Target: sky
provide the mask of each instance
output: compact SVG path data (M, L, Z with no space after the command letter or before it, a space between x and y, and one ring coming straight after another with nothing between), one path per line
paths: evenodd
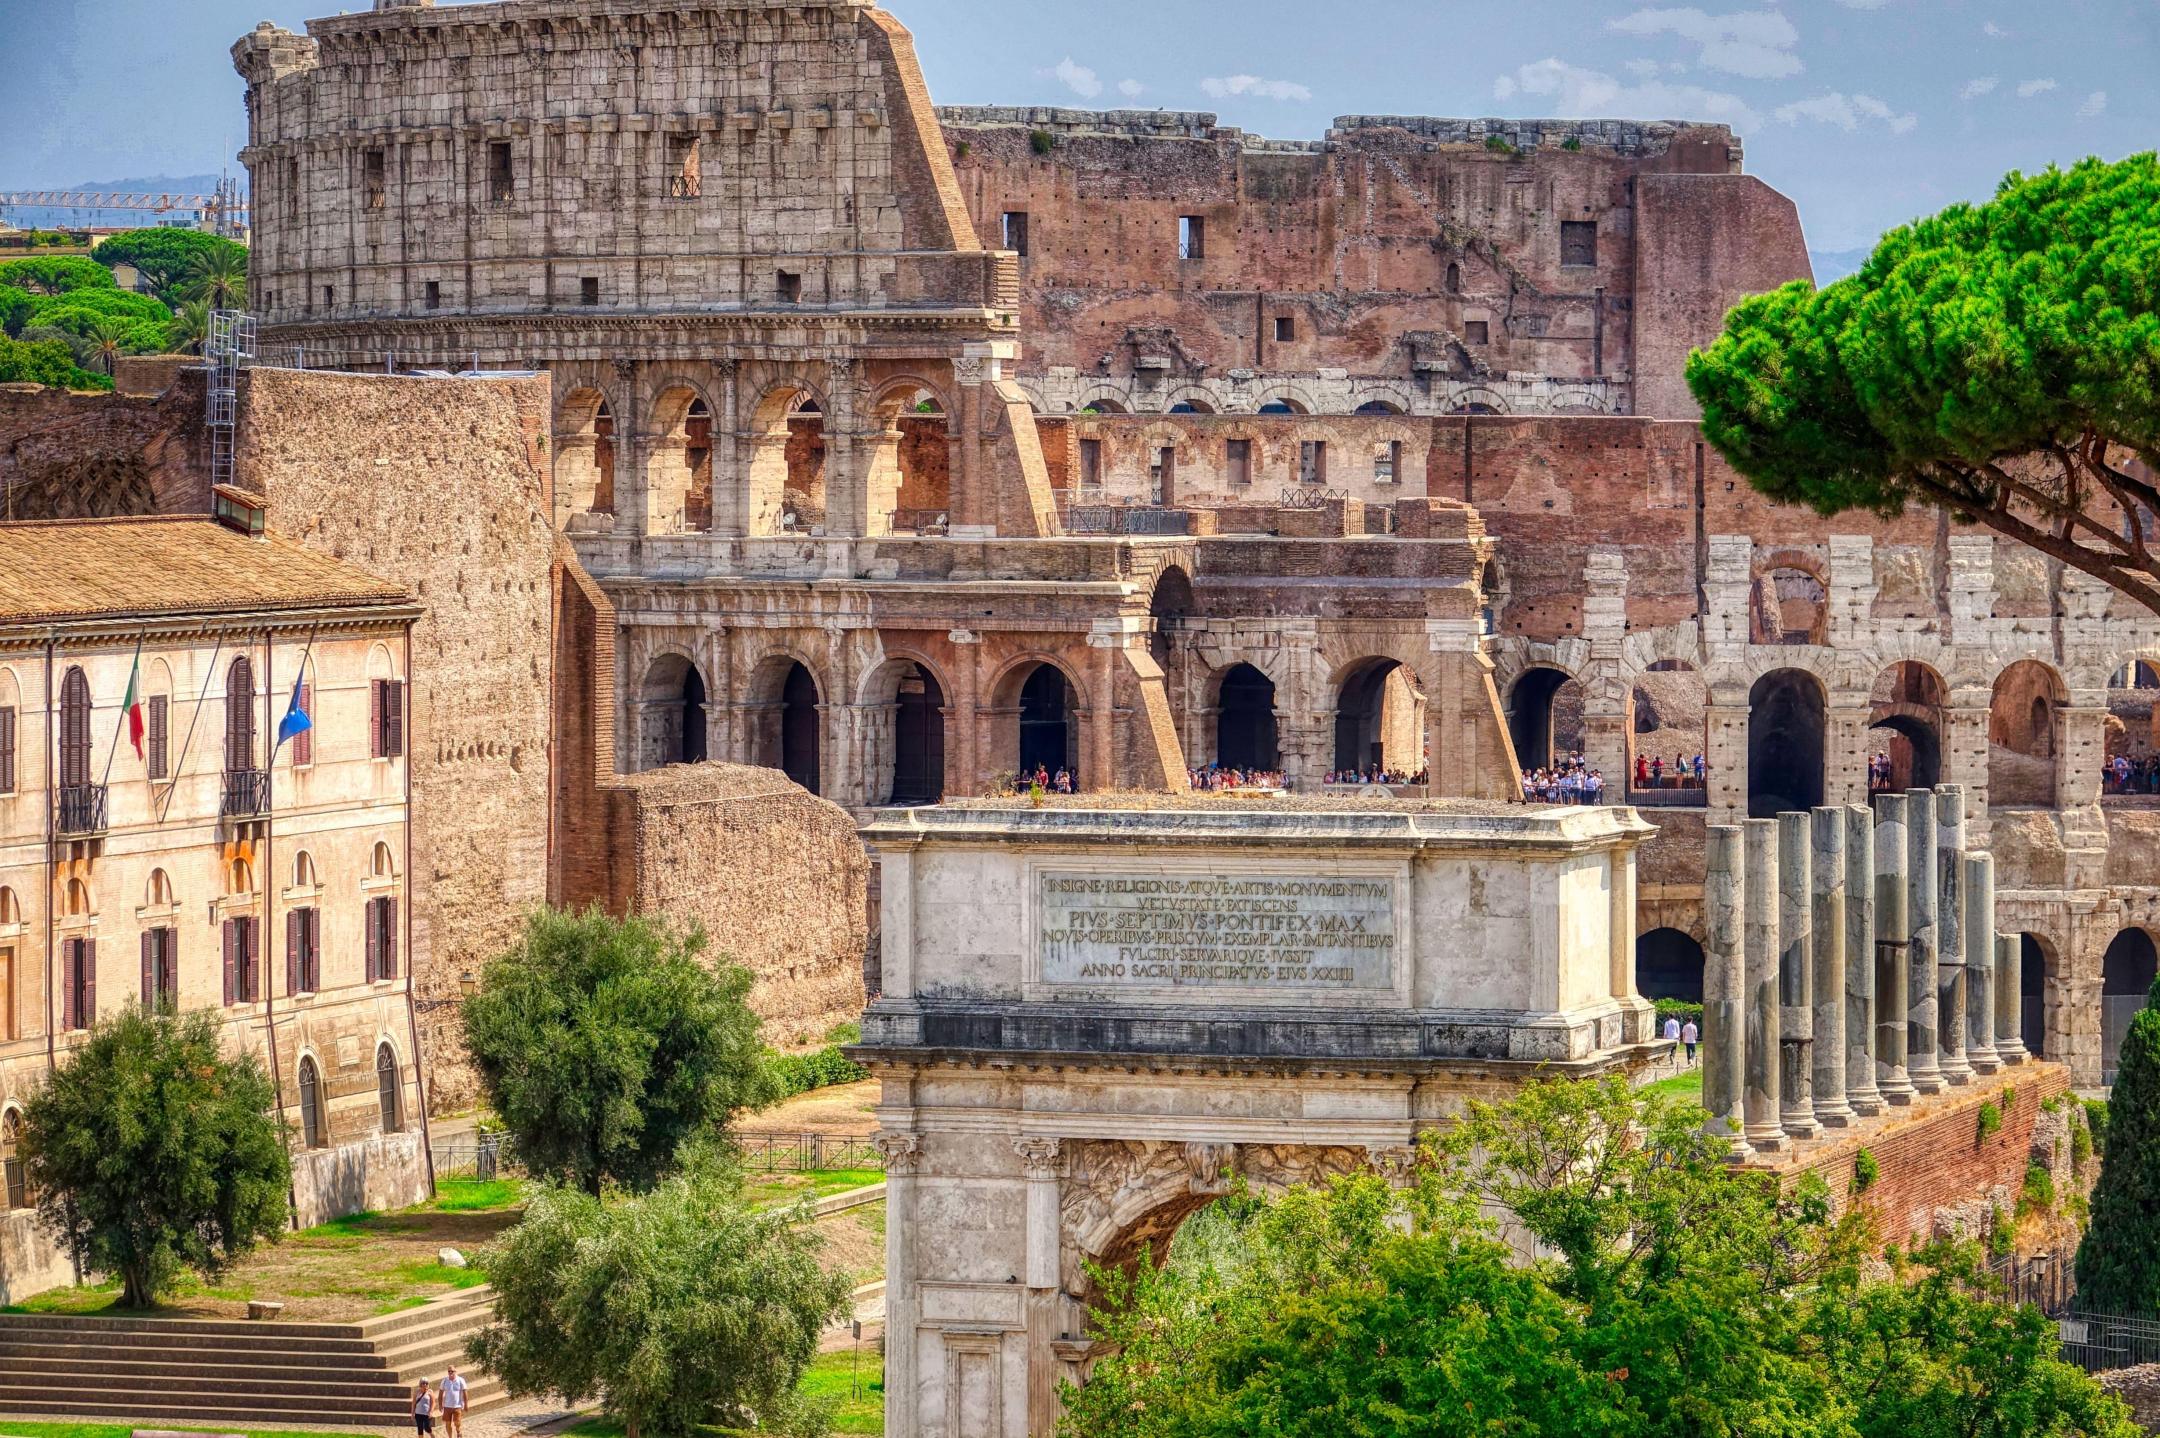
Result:
M1755 0L1749 5L1634 5L1625 0L1336 0L886 0L914 35L933 95L940 103L1201 109L1268 138L1318 138L1340 114L1693 119L1727 122L1744 135L1747 169L1796 200L1814 251L1865 249L1888 227L1961 199L1984 199L2004 174L2097 154L2111 158L2160 145L2160 94L2147 82L2160 55L2160 0ZM229 44L263 18L293 28L333 8L319 0L0 0L0 190L219 171L243 142L242 88L229 63Z

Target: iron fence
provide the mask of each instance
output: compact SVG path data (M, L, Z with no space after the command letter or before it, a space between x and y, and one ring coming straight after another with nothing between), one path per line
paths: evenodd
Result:
M65 785L59 790L57 809L57 830L62 835L78 835L101 834L107 829L107 786L102 784Z
M744 1168L754 1172L792 1172L842 1169L885 1170L885 1158L870 1137L803 1133L750 1133L732 1135ZM437 1174L491 1179L517 1170L517 1158L507 1134L467 1134L436 1142L433 1151Z
M1182 536L1190 533L1191 515L1186 510L1134 505L1074 505L1067 511L1066 528L1070 534L1087 535Z
M2160 1362L2160 1319L2072 1312L2057 1318L2063 1358L2095 1373Z
M269 775L265 769L227 769L224 774L221 814L227 818L254 818L267 813L269 808Z

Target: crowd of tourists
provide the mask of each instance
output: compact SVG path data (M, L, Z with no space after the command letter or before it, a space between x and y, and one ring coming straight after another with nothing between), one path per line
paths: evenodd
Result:
M1705 784L1708 767L1705 754L1699 752L1691 758L1677 753L1668 767L1661 755L1637 755L1635 763L1634 786L1637 790L1665 788L1701 787Z
M1525 801L1561 805L1597 805L1603 802L1605 783L1601 771L1591 768L1582 752L1568 754L1552 766L1525 770L1520 777Z
M1237 767L1215 763L1188 771L1191 788L1197 792L1252 791L1281 791L1285 786L1284 776L1281 770Z
M1375 765L1360 769L1354 768L1331 771L1324 776L1323 783L1329 785L1383 785L1388 786L1421 785L1428 783L1428 772L1422 770L1413 775Z
M1039 787L1044 793L1072 794L1075 790L1075 781L1071 772L1062 765L1054 774L1043 765L1039 764L1032 774L1024 772L1019 776L1020 785Z
M2160 795L2160 756L2148 755L2138 759L2119 753L2106 762L2104 772L2108 792L2123 795Z
M1868 763L1868 785L1871 794L1889 792L1896 788L1894 768L1890 755L1886 753L1877 753L1870 756Z

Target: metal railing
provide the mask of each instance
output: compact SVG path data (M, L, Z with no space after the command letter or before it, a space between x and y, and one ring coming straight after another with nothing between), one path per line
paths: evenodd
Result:
M674 175L669 178L668 195L669 199L695 199L701 197L701 177L688 175Z
M942 508L893 509L890 513L890 531L895 534L940 535L948 533L950 521L949 510Z
M62 835L85 835L104 833L108 827L107 809L108 789L104 784L81 784L61 787L58 794L57 831Z
M754 1172L793 1172L843 1169L884 1171L885 1159L870 1137L808 1133L750 1133L731 1135L745 1169ZM436 1142L434 1149L435 1167L442 1174L467 1174L484 1179L494 1178L518 1165L508 1134L474 1133Z
M224 772L221 807L221 816L227 818L255 818L268 812L270 794L268 771L261 769L229 769Z
M2160 1362L2160 1319L2070 1312L2057 1317L2063 1359L2096 1373Z
M1067 512L1065 524L1069 534L1092 535L1182 536L1190 533L1191 515L1186 510L1134 505L1074 505Z

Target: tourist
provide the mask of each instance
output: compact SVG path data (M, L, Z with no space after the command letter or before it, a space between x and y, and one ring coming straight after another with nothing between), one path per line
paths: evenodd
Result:
M1702 787L1706 780L1707 767L1706 756L1699 751L1693 758L1693 772L1697 787Z
M466 1406L467 1385L454 1366L447 1367L446 1375L439 1386L440 1403L447 1438L462 1438L462 1416Z
M417 1384L411 1399L411 1411L416 1432L421 1435L431 1435L433 1425L433 1398L428 1381L423 1377Z
M1663 1038L1669 1042L1679 1042L1681 1035L1681 1024L1678 1016L1668 1016L1665 1021L1662 1032Z
M1654 789L1663 787L1664 763L1660 755L1651 760L1651 785Z
M1635 769L1635 787L1640 790L1647 789L1650 783L1649 776L1648 761L1646 756L1638 754Z
M1687 1062L1692 1066L1696 1061L1697 1046L1699 1039L1699 1030L1695 1021L1691 1018L1681 1029L1680 1037L1685 1049Z
M1061 766L1055 777L1055 789L1058 794L1069 795L1074 792L1073 778L1069 770Z

